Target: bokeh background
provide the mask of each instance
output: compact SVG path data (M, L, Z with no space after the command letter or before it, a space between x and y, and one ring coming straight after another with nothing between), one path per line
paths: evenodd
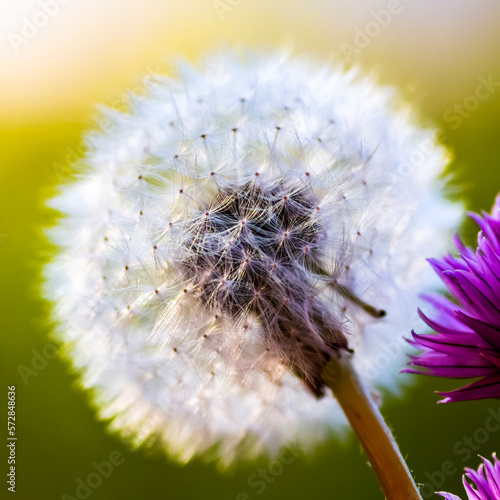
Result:
M91 463L106 460L117 450L126 460L87 497L93 500L124 499L217 499L226 500L261 499L382 499L374 476L352 436L343 443L328 442L313 456L300 456L260 493L247 483L250 476L269 463L265 460L244 464L224 474L198 461L182 467L142 450L132 452L117 437L107 433L105 423L96 420L87 395L78 385L68 365L58 358L37 360L37 353L52 352L46 305L39 297L40 269L49 250L41 229L52 223L54 215L43 205L56 183L67 182L81 150L80 137L96 115L95 102L123 107L125 90L140 87L140 75L157 72L166 73L179 56L190 59L221 46L248 45L255 47L293 46L297 53L310 53L349 64L358 64L378 74L382 82L398 86L404 97L420 109L424 122L438 127L455 156L451 168L451 195L464 201L469 210L489 209L500 186L500 82L500 62L500 3L495 0L399 0L274 0L106 0L0 0L0 320L0 372L6 409L7 385L17 386L17 499L85 498L76 494L77 478L84 480L93 469ZM488 416L500 415L499 400L436 406L435 390L457 387L448 381L414 377L414 385L402 395L386 397L383 410L418 481L426 484L423 497L432 499L433 486L462 495L461 472L463 465L478 466L477 453L487 456L500 449L500 431L484 431ZM474 242L475 226L468 221L460 230L468 242ZM482 78L490 82L490 90L479 99L473 97ZM0 454L2 475L7 472L7 452Z

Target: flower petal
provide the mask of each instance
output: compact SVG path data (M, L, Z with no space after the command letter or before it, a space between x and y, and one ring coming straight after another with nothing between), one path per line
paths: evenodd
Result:
M446 392L437 392L446 398L443 400L439 401L439 403L455 402L462 401L495 398L500 398L500 372L480 380L454 391Z
M461 311L457 311L456 315L462 322L468 326L473 330L485 340L493 347L500 351L500 326L496 327L490 324L480 320L472 317L466 314Z

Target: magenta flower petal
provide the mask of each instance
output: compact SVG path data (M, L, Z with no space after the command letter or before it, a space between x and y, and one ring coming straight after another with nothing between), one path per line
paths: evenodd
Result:
M483 463L479 466L478 471L466 468L466 472L463 476L463 482L467 495L467 500L496 500L500 499L500 462L493 453L493 463L482 457ZM435 492L439 495L448 500L461 500L458 496L445 492Z
M447 500L461 500L460 497L456 496L456 495L444 492L438 492L437 494L441 495L443 497Z
M437 333L429 335L420 335L412 332L413 338L408 340L411 345L424 351L411 359L405 372L450 378L478 378L475 382L451 392L441 393L446 398L440 402L452 402L490 398L500 398L500 194L496 200L492 214L471 215L480 227L477 249L465 247L459 238L455 236L455 243L460 253L459 257L447 255L441 259L429 259L430 264L443 281L456 302L434 295L427 295L423 298L434 307L435 315L431 318L419 310L419 315L426 324Z
M465 314L461 311L456 311L456 317L460 319L466 325L473 330L483 339L487 342L495 349L500 352L500 322L498 325L494 325L469 316Z
M494 455L495 460L495 464L493 464L487 460L483 459L486 474L486 478L489 485L492 491L496 496L496 498L500 498L500 463Z
M445 399L440 401L440 403L454 402L494 398L500 398L500 370L497 371L499 372L494 375L487 376L479 380L454 391L446 392L439 392L437 393L445 397Z
M442 325L455 330L461 330L469 332L469 328L465 327L461 321L455 318L456 304L446 298L436 294L423 294L420 296L436 310L436 316L435 320Z

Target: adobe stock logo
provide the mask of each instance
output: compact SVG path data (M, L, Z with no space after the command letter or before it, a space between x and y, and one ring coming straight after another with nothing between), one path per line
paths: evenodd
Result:
M61 500L86 500L92 495L93 491L101 486L103 482L103 479L109 478L113 472L115 467L122 465L125 461L125 459L120 452L115 450L110 453L108 461L96 462L92 462L93 471L88 474L84 481L80 477L76 478L76 483L75 496L65 493L61 496Z
M46 368L48 364L48 360L54 359L57 354L58 348L54 343L49 343L44 345L40 352L35 349L31 349L32 357L30 366L19 364L17 368L19 374L25 385L28 385L30 377L34 376L38 376L40 372Z
M57 16L60 10L60 6L65 5L71 2L71 0L41 0L37 3L41 8L29 17L23 17L20 33L12 32L8 33L7 37L15 53L18 53L21 47L29 43L29 41L36 37L40 30L44 28L49 22L53 18Z
M358 26L354 28L354 35L351 43L346 42L342 42L339 47L343 56L348 63L352 62L354 55L359 55L371 44L372 40L378 37L391 23L394 17L403 12L405 3L409 3L413 0L387 0L386 8L376 11L370 11L371 19L365 23L363 27Z
M220 20L223 21L225 18L226 13L235 11L235 7L238 7L244 0L213 0L213 6Z
M453 456L443 461L438 469L431 471L425 471L424 475L427 481L420 488L420 493L424 499L433 497L435 490L443 489L446 483L447 477L451 476L459 472L463 466L469 463L470 459L479 453L482 445L486 443L493 437L497 438L497 434L500 430L500 407L495 408L491 407L487 410L487 415L482 425L477 427L471 434L462 436L462 438L455 442L452 448ZM459 457L462 465L458 463L455 457Z
M491 97L494 92L500 87L500 81L494 80L492 73L486 78L480 75L478 78L479 83L472 94L468 95L461 103L456 103L451 107L446 110L443 114L444 121L452 124L451 127L454 130L458 129L461 125L464 119L468 118L479 108L481 101L484 101Z
M241 492L236 496L236 500L250 500L256 497L252 495L260 495L266 491L267 487L275 481L277 477L282 475L287 465L292 464L302 452L300 445L292 442L282 449L277 459L268 463L267 467L260 468L248 477L247 484L254 490L250 493L245 492Z

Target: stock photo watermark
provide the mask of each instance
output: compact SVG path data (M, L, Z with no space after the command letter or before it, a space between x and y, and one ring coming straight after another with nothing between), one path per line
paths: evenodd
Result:
M443 461L439 469L432 471L425 471L424 475L427 480L421 487L420 491L423 498L429 498L434 495L434 491L442 488L445 484L448 477L460 472L462 468L473 456L477 455L482 445L489 441L492 436L500 431L500 406L496 408L488 408L487 415L482 426L478 427L469 435L465 435L454 444L452 448L453 456L448 459ZM460 460L461 464L457 465L458 459Z
M280 453L277 459L271 462L265 467L260 468L254 473L249 476L247 482L248 486L253 489L251 493L241 492L237 495L235 500L250 500L256 496L254 495L260 495L265 492L269 485L275 482L276 478L282 475L286 467L286 466L292 464L302 452L301 447L295 443L289 443Z
M489 74L488 77L480 76L478 78L479 83L472 94L468 95L461 103L455 103L443 113L443 117L444 121L451 124L451 128L454 130L458 129L462 124L464 119L467 119L479 108L481 101L488 100L500 85L500 81L494 80L493 74Z
M54 343L48 343L39 351L35 349L31 350L32 357L29 365L19 364L17 369L20 376L25 385L28 385L31 377L38 376L48 365L49 360L55 358L57 354L58 348Z
M339 47L342 54L347 62L351 62L354 56L361 54L371 43L375 39L382 33L383 29L387 28L391 23L394 17L403 12L405 3L411 3L412 0L389 0L384 8L379 10L370 10L371 19L365 23L363 27L357 26L354 29L354 35L351 43L346 42L342 42Z
M110 453L108 459L98 463L95 461L91 463L92 471L85 476L84 480L79 477L75 478L76 485L74 495L72 495L65 493L61 496L61 500L84 500L89 498L97 488L99 488L103 483L104 479L108 479L111 475L116 467L121 466L125 461L125 459L119 451L115 450Z
M20 19L22 23L18 32L9 32L7 36L12 48L16 53L38 35L38 33L46 27L52 19L58 15L61 9L61 7L72 2L74 0L40 0L38 3L39 9L29 16L25 16Z
M102 141L104 134L108 133L114 129L115 125L113 121L104 113L100 113L94 128L85 133L86 142L75 145L66 145L64 150L61 154L63 160L56 160L52 162L51 166L56 177L60 182L66 179L70 179L87 153L98 148ZM169 70L165 63L160 62L153 65L146 66L140 75L142 79L131 87L128 93L116 95L106 101L103 107L116 110L127 110L129 107L131 94L138 95L142 95L147 91L149 83L162 76Z
M244 0L213 0L212 4L220 20L223 21L227 13L230 13L234 11L236 7L240 6Z
M500 81L496 81L492 73L486 77L482 76L478 77L478 84L473 93L464 98L461 103L455 103L446 109L442 116L444 121L451 124L451 129L456 130L479 108L481 102L490 98L500 86ZM445 142L449 137L442 128L437 128L434 133L434 136L426 139L421 142L418 148L414 149L407 157L402 159L399 164L396 171L392 176L392 182L397 182L408 178L428 161L434 153L436 142Z
M16 446L17 442L16 429L16 387L12 385L13 386L8 386L7 399L7 446L8 451L7 460L8 467L7 478L7 488L9 492L16 493Z

